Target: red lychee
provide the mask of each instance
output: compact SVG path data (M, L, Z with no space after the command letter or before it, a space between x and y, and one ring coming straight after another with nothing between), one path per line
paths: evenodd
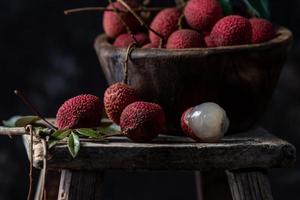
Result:
M120 10L125 12L119 12L119 17L115 12L111 11L105 11L103 15L103 28L108 37L112 38L116 38L119 35L126 32L126 27L120 18L124 19L123 20L130 29L132 31L136 31L140 26L139 22L137 21L133 15L129 13L125 13L127 10L122 4L118 2L114 2L114 3L108 5L107 9L111 9L109 10L115 9ZM136 1L132 0L126 0L125 2L132 8L136 8L138 7L138 3Z
M164 41L166 41L171 34L178 29L178 22L181 15L181 12L176 8L167 8L165 9L164 9L157 14L153 20L150 26L151 28L162 35ZM160 38L155 34L151 31L149 32L149 36L151 43L158 44L159 44Z
M190 27L199 31L205 31L210 30L213 25L223 16L222 11L222 9L218 1L214 0L189 0L184 10L184 14L187 22Z
M191 48L204 47L205 45L204 39L203 38L201 34L196 31L187 29L182 29L177 31L176 31L170 35L169 39L168 37L167 46L165 46L169 49L178 49Z
M204 38L206 46L209 47L214 47L217 45L215 45L213 40L211 39L210 35L206 35Z
M265 19L253 18L249 20L251 24L252 28L252 43L260 43L268 41L274 38L276 33L276 32L275 28L271 22Z
M56 116L56 124L59 129L66 129L71 128L69 129L80 128L90 128L100 126L103 107L98 97L88 94L80 95L72 98L66 101L59 109Z
M119 35L114 42L114 46L123 48L128 47L131 43L135 42L134 41L131 35L127 33L125 33L120 35ZM139 46L143 46L145 44L149 42L149 39L147 34L143 33L136 33L135 35L134 33L134 38L135 38Z
M126 84L122 83L119 82L114 84L107 88L107 89L104 94L104 105L106 113L111 120L117 124L121 123L120 122L120 118L121 114L125 107L134 102L138 101L139 99L138 95L135 89Z
M252 29L249 20L241 16L235 15L231 15L223 18L218 21L214 26L212 30L210 35L216 46L226 46L233 45L250 44L251 42Z
M139 101L131 104L126 107L123 111L121 116L120 123L122 133L135 142L148 142L154 139L163 129L165 125L165 115L163 110L161 106L157 104L153 103Z
M150 43L149 43L145 45L141 48L157 48L160 46L158 44Z

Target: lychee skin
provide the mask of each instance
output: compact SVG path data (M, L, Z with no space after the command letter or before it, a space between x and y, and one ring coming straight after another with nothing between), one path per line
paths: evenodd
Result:
M197 141L199 140L194 134L192 130L189 126L188 118L190 114L190 113L193 108L192 107L188 109L182 114L181 119L181 127L182 131L186 134L185 135Z
M206 35L204 38L206 46L209 48L214 47L216 46L210 35Z
M157 14L153 20L150 26L151 28L162 35L164 41L166 41L171 34L178 29L178 22L181 15L181 12L176 8L167 8L165 9L164 9ZM149 32L149 36L151 43L158 44L159 44L160 38L161 37L159 37L151 31Z
M203 38L201 34L196 31L187 29L182 29L177 31L176 31L170 35L166 45L167 49L177 49L192 48L205 47L205 43Z
M131 104L126 107L123 111L121 116L120 123L121 129L123 134L135 142L148 142L154 139L163 129L165 125L165 114L161 106L157 104L153 103L139 101Z
M276 33L276 32L275 28L271 22L265 19L253 18L249 20L251 24L252 28L252 43L257 44L255 43L260 43L268 41L274 38Z
M136 31L140 26L139 22L134 18L134 16L129 13L119 12L120 17L114 12L110 11L105 11L103 15L103 27L104 31L108 37L112 38L116 38L119 35L126 32L127 31L125 26L120 18L121 17L130 29L132 31ZM114 3L108 5L107 8L111 10L115 8L116 9L123 11L127 11L127 10L122 4L118 2L114 2ZM127 0L125 1L131 8L135 8L138 7L138 3L136 1L132 0Z
M125 107L134 102L138 101L139 99L138 95L135 89L126 84L122 83L119 82L114 84L107 88L107 89L104 94L104 105L106 113L110 119L114 122L119 125L120 123L120 117L122 112L125 108Z
M100 101L98 97L88 94L83 94L85 95L80 95L72 98L64 102L64 103L59 109L56 116L56 124L59 129L66 129L85 128L89 128L96 127L100 125L101 121L103 106Z
M249 44L251 43L252 31L251 25L248 19L245 18L237 15L231 15L223 18L218 21L214 26L212 30L210 35L216 46L223 46L236 45Z
M190 27L199 31L205 31L210 30L213 25L223 16L222 9L218 1L214 0L189 0L184 10L184 14L187 22Z
M160 46L158 44L150 43L149 43L145 45L141 48L157 48Z
M131 35L127 33L126 33L119 35L114 42L114 46L122 48L128 47L130 44L135 42ZM149 42L149 39L147 34L143 33L136 33L135 35L134 33L134 38L135 38L139 46L143 46L145 44Z

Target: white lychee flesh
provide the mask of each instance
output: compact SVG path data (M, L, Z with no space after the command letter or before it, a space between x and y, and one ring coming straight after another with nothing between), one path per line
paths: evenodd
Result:
M192 130L195 136L204 142L216 142L220 140L224 135L227 131L229 127L229 120L224 109L219 106L218 104L208 102L210 103L204 103L200 105L194 107L189 114L188 123L189 126Z

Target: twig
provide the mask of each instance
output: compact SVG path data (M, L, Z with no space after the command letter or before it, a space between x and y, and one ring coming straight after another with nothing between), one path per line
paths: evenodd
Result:
M44 152L43 159L43 168L41 172L42 173L41 176L42 177L41 190L40 194L39 199L40 200L46 199L46 189L45 185L46 186L47 170L47 144L45 140L43 139L41 139L41 141L43 145L43 154Z
M135 48L136 44L137 43L132 43L130 44L129 45L127 49L126 54L126 55L124 63L124 78L123 82L126 84L128 84L128 63L130 55Z
M110 9L103 7L81 7L83 8L79 8L69 9L65 10L64 13L66 15L68 15L80 12L92 11L96 11L105 12L103 11L111 12L128 13L130 12L118 9L114 10L115 9ZM147 11L148 12L156 12L161 10L165 8L157 7L150 8L146 7L141 7L133 9L134 11L139 12Z
M27 133L28 131L30 135L30 164L29 181L29 187L28 191L27 200L31 200L32 195L32 191L33 177L32 173L33 169L33 130L32 125L27 125L25 129Z
M0 135L11 136L9 137L14 136L18 136L27 135L30 133L26 132L26 131L24 127L12 128L4 127L0 127Z
M182 12L178 20L178 24L176 25L178 25L178 29L181 30L182 28L182 24L184 16L184 12Z
M160 38L160 47L162 46L163 42L163 36L159 33L146 24L142 18L132 9L131 8L126 2L123 1L125 0L116 0L119 2L136 18L139 22L142 25L140 26L144 26L147 29L152 32Z
M14 91L14 92L17 96L21 98L22 100L32 111L33 112L45 122L49 127L50 128L55 129L53 130L57 130L57 127L56 127L52 124L45 118L41 115L41 114L33 105L23 93L17 90Z

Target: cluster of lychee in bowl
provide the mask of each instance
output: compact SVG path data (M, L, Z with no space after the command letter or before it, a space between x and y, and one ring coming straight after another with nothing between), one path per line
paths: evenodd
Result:
M95 42L95 48L103 71L110 85L122 81L124 76L124 62L128 56L128 47L132 42L136 43L135 49L131 52L128 62L128 85L136 90L141 100L159 104L164 110L166 117L166 129L169 134L181 134L180 119L183 112L190 108L206 102L213 102L219 105L225 110L230 121L229 133L247 130L256 125L266 108L276 85L292 41L292 33L286 28L277 26L265 19L253 17L245 17L237 15L224 15L218 0L189 0L184 7L164 8L145 23L149 25L148 29L143 28L134 15L119 1L109 5L107 9L116 8L123 11L118 13L105 11L103 17L103 28L105 33L98 36ZM134 0L127 0L127 5L138 14L139 6ZM131 33L126 32L130 29Z

